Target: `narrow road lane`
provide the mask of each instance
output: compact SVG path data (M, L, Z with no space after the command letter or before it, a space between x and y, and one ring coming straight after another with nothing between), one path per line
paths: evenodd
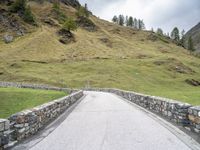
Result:
M87 95L81 102L73 111L55 130L36 145L30 149L33 150L190 150L190 148L178 138L167 129L158 122L137 107L128 103L119 97L112 94L97 92L86 92Z

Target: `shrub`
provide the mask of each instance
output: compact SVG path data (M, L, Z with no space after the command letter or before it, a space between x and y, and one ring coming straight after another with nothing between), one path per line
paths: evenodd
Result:
M60 7L60 3L58 2L54 2L53 5L52 10L53 8L53 10L56 14L56 16L60 24L61 23L62 24L66 21L67 17L61 10Z
M89 17L89 12L88 11L85 7L81 6L80 6L76 14L78 17Z
M77 25L75 21L71 18L69 18L64 22L63 27L63 29L69 31L73 31L77 29Z
M25 9L23 18L25 22L31 23L35 23L35 19L33 15L29 6Z
M36 23L35 20L34 15L33 15L30 7L28 6L27 5L27 0L17 0L11 5L10 10L11 12L18 13L20 17L22 17L25 22L34 24Z
M11 6L10 8L11 12L16 12L20 11L24 12L26 8L27 1L25 0L16 0Z

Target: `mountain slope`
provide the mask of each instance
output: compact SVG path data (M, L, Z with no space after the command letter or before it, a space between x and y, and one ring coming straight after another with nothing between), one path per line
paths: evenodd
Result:
M187 39L191 36L192 39L194 44L195 50L196 50L200 52L200 23L198 23L198 24L188 31L185 36L186 36L186 40Z
M66 45L59 42L59 38L58 31L61 26L51 14L52 4L48 2L41 4L34 2L30 2L29 4L38 22L38 27L34 27L32 32L18 38L10 44L5 44L2 40L0 43L0 80L4 81L25 82L42 83L60 86L77 87L93 86L98 87L112 87L155 95L178 99L195 104L200 104L199 100L200 94L200 87L188 84L185 80L190 79L200 81L200 59L190 55L188 51L182 48L177 46L167 39L158 36L152 32L135 30L131 28L123 27L117 25L100 19L94 16L90 16L91 21L96 25L97 30L93 32L89 32L83 28L79 28L73 33L76 41ZM76 9L68 5L61 4L61 8L66 15L76 18ZM43 22L44 18L50 18L57 25L53 26Z

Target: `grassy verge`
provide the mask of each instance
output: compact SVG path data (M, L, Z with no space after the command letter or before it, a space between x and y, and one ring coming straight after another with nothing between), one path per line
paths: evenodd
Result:
M52 91L40 90L26 89L8 88L0 88L0 118L5 118L17 112L21 111L25 109L31 108L42 104L53 100L64 96L67 95L63 92Z

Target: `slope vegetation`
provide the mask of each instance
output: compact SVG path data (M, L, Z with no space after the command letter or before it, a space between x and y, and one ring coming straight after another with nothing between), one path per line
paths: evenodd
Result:
M31 9L37 18L38 27L34 27L34 31L16 39L13 43L6 44L2 41L0 44L0 81L29 82L49 84L58 86L77 87L79 88L87 86L98 87L111 87L134 91L154 95L177 99L194 104L200 104L200 86L194 86L185 80L191 80L200 81L200 59L191 55L184 49L177 46L167 39L158 36L152 32L135 30L131 28L123 27L114 24L100 19L94 16L90 16L90 20L96 25L97 31L90 32L81 27L73 33L76 41L66 45L59 42L59 37L57 33L60 27L59 23L55 19L51 14L52 4L48 2L41 4L34 2L30 2ZM66 5L62 4L62 11L68 16L75 17L76 9ZM51 25L44 22L44 18L50 18L57 25Z

